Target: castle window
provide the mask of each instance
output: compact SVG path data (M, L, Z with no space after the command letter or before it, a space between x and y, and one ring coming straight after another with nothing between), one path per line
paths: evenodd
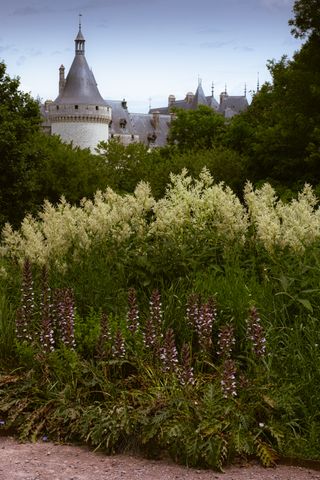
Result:
M157 135L154 133L150 134L149 133L147 137L148 143L155 143L156 139L157 139Z
M99 110L99 106L96 106L95 109L98 110Z
M75 109L78 109L78 105L75 105Z
M58 106L57 104L56 109L59 110L59 105Z
M124 129L126 127L127 121L126 119L122 118L119 120L119 124L122 129Z

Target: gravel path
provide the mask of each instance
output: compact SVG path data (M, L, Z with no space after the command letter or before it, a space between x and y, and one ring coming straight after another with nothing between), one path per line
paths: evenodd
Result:
M155 461L127 455L106 456L102 454L92 452L85 448L68 445L58 445L47 442L37 443L20 443L10 437L0 437L0 480L178 480L214 480L218 479L229 480L320 480L320 472L299 467L285 466L280 466L270 469L265 469L258 465L254 464L230 467L223 473L188 468L176 465L168 461Z

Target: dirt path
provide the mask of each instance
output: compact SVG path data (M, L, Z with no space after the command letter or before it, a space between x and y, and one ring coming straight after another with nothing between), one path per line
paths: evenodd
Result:
M94 453L85 448L67 445L60 445L44 442L34 444L28 443L24 444L18 443L15 439L8 437L0 437L0 480L7 480L155 480L213 480L217 479L230 480L320 480L320 472L299 467L279 466L273 469L265 469L257 465L236 466L228 468L224 474L214 472L182 467L166 461L153 461L126 455L106 456L99 453Z

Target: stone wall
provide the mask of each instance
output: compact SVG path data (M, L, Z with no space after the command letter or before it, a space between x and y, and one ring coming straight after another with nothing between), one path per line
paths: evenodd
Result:
M95 148L100 141L108 141L108 124L104 123L91 123L78 121L74 122L67 121L65 122L60 121L58 122L52 122L51 129L52 134L60 135L62 141L66 143L70 143L81 148L89 148L93 154L95 152Z

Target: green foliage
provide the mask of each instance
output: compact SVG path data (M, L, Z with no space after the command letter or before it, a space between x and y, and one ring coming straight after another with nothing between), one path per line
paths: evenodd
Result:
M209 149L218 144L225 127L224 118L209 107L201 105L195 110L189 110L177 109L175 112L175 117L171 123L168 141L169 145L175 145L178 150L181 151Z
M319 137L318 132L320 119L319 114L319 88L320 80L318 39L312 36L294 56L291 61L284 56L280 61L269 61L268 67L272 77L272 83L266 83L254 97L251 104L246 112L233 118L224 137L224 143L228 146L235 149L246 157L247 178L255 182L268 181L281 189L285 186L295 191L306 181L316 186L320 182L319 171Z
M99 157L90 153L89 150L82 150L63 143L60 141L59 137L55 136L38 135L34 148L34 156L41 164L41 169L35 173L35 182L37 189L34 199L33 213L42 206L44 199L48 200L53 203L58 202L63 195L71 203L79 203L83 197L92 198L97 189L105 189L108 183L107 176L103 163Z
M289 25L293 26L291 33L297 38L304 38L308 36L319 36L320 24L320 9L319 4L317 0L295 0L293 7L294 18L289 20Z
M25 211L31 204L29 194L35 190L33 175L36 169L40 167L39 163L34 162L32 157L34 139L37 135L39 129L40 119L39 105L28 95L19 90L19 78L11 79L7 73L5 64L0 61L0 180L0 224L12 218L21 220Z

